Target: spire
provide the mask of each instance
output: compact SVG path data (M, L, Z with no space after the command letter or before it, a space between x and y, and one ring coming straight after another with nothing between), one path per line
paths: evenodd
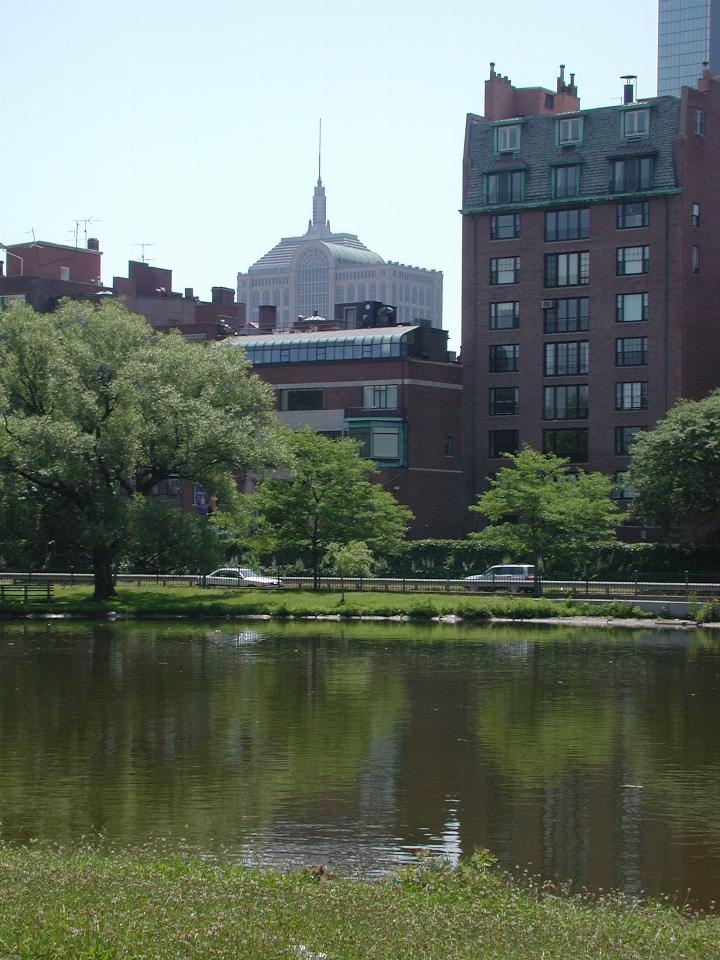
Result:
M318 179L314 190L313 201L313 215L311 224L311 228L318 228L329 227L326 214L326 203L325 190L322 184L321 175L321 154L322 132L322 122L320 119L319 134L318 161Z

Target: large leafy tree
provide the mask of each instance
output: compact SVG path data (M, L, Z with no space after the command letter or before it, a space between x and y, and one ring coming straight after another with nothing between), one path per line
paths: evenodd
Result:
M272 412L272 392L252 373L242 351L186 342L177 334L157 335L145 321L116 302L98 305L65 301L55 314L41 315L22 305L0 312L0 471L60 503L81 529L92 557L96 598L114 595L112 568L125 540L128 507L133 491L145 496L169 476L203 482L212 490L227 472L275 464L283 451Z
M602 474L568 471L568 459L540 453L526 445L520 453L508 456L511 466L503 468L471 509L483 515L491 524L471 537L483 545L501 551L516 562L533 562L538 572L561 568L587 571L597 550L614 542L618 508L611 500L612 482Z
M361 458L357 442L350 439L334 440L306 429L290 436L293 462L287 478L271 477L264 480L251 498L251 505L266 541L266 550L270 545L277 551L293 550L298 555L306 554L312 568L316 586L320 564L329 543L347 544L353 541L363 541L372 553L386 554L402 541L412 513L371 479L376 468L374 462Z
M635 494L632 513L645 523L658 525L673 534L694 541L698 536L711 537L720 530L720 389L699 401L680 400L652 431L638 435L632 447L627 479Z

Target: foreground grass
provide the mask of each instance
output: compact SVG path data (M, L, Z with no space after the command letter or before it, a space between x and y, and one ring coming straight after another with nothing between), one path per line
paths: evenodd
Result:
M328 615L345 617L364 616L404 616L420 620L446 615L458 615L467 620L484 620L494 616L523 619L588 615L613 617L648 616L640 611L618 603L577 605L561 600L503 595L406 594L383 592L346 593L344 601L340 593L303 591L262 591L153 586L149 587L122 586L112 601L101 603L94 600L90 586L57 586L52 602L33 602L26 607L19 603L0 604L0 613L65 613L83 616L97 616L112 612L144 617L161 616L206 617L218 616L269 615L278 617Z
M496 872L482 855L457 870L431 860L379 882L323 879L310 869L288 875L207 862L199 859L127 852L104 854L91 848L74 851L0 848L0 954L4 960L114 960L118 958L221 958L251 960L268 958L425 960L462 958L504 960L640 960L644 958L717 958L720 939L720 917L694 916L661 906L633 904L617 896L591 901L578 897L558 896L541 887L520 886Z

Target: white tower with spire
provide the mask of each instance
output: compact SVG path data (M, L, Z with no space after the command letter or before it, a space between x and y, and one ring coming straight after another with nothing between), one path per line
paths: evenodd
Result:
M327 220L325 188L322 183L321 174L322 121L320 118L319 125L318 170L318 178L317 183L314 189L313 200L313 212L312 219L308 221L308 226L307 235L320 238L329 236L331 232L329 221Z

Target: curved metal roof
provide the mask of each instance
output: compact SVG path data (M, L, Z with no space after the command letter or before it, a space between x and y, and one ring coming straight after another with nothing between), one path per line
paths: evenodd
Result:
M289 347L313 344L360 341L361 342L375 342L392 343L399 342L410 333L418 329L418 325L376 328L363 328L348 330L340 330L271 334L229 337L218 344L225 346L239 346L244 348L267 347Z
M351 247L336 243L328 242L323 242L324 246L335 259L342 262L363 264L367 265L384 264L384 259L378 254L366 248Z

